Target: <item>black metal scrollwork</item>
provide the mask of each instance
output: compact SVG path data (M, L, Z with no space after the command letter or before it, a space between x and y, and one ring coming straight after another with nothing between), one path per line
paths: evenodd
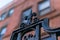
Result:
M49 26L49 19L47 18L42 19L44 20L39 20L36 16L35 12L33 15L32 13L32 17L35 17L33 21L35 21L33 23L31 22L32 23L26 26L27 25L23 23L19 26L22 27L18 29L13 32L10 40L17 40L18 35L17 37L18 33L20 33L20 37L19 40L22 40L23 35L28 32L34 30L35 31L35 35L31 34L24 36L24 40L41 40L41 38L40 34L41 36L40 32L41 33L40 29L42 28L40 27L43 27L45 32L48 32L50 36L49 37L49 38L42 39L43 40L57 40L57 33L60 32L60 28L55 29L51 29Z

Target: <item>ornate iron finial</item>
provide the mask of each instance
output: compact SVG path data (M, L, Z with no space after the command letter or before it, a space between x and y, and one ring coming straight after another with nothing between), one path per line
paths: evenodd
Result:
M32 22L36 22L35 23L39 21L38 17L37 19L37 15L34 11L34 13L32 13L32 15L34 18L33 19L34 21Z
M24 28L25 26L25 24L23 23L21 23L20 28Z
M37 15L34 11L34 13L32 13L32 18L33 16L37 16Z

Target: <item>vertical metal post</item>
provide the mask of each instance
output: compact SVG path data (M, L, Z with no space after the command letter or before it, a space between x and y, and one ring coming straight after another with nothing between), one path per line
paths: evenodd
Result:
M21 33L18 33L18 35L17 40L21 40Z
M52 40L57 40L56 33L52 33L54 34L50 34Z
M40 40L40 36L39 38L40 34L40 28L38 24L35 31L36 38L34 39L36 40Z
M13 32L11 39L12 40L16 40L17 38L17 34L14 34Z

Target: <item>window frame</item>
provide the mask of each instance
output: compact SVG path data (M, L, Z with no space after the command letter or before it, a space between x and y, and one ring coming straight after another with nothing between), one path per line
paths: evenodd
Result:
M10 8L8 11L8 17L11 17L9 16L13 15L14 11L14 8ZM13 10L13 12L11 13L10 14L11 10Z
M52 9L51 9L51 0L44 0L38 3L38 12L40 16L42 16L46 15L50 13ZM47 2L45 1L49 1L49 4L50 6L45 8L45 9L41 10L39 9L39 5L44 2ZM42 14L41 12L45 11L47 9L50 10L50 11Z
M1 30L1 33L4 29L6 31L2 33L5 33L3 34L0 33L1 40L2 40L2 39L4 36L6 32L7 28L5 27L4 26Z
M4 31L2 30L6 28L7 30L7 25L6 25L1 28L1 32ZM3 33L2 35L4 35Z
M0 34L1 40L3 38L7 30L7 27L8 23L7 23L1 28L0 32ZM4 34L1 34L1 32L2 32L5 27L6 29L6 30Z
M23 19L24 15L23 17L24 12L25 12L29 10L31 10L30 14L32 14L32 7L30 7L22 11L21 23L25 20Z
M2 28L1 32L2 34L1 35L4 35L3 32L4 31L4 33L6 32L6 27ZM4 30L5 30L5 31Z
M7 12L4 12L0 17L0 21L2 21L6 19L7 17Z

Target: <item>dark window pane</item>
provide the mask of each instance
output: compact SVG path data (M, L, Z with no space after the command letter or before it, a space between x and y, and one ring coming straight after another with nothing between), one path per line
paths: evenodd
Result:
M6 12L2 14L0 18L0 20L4 20L7 16L7 13Z
M23 12L22 19L22 23L29 24L30 20L31 14L32 9L27 9L27 10Z
M9 16L11 16L13 14L14 10L13 8L9 10L8 15Z

